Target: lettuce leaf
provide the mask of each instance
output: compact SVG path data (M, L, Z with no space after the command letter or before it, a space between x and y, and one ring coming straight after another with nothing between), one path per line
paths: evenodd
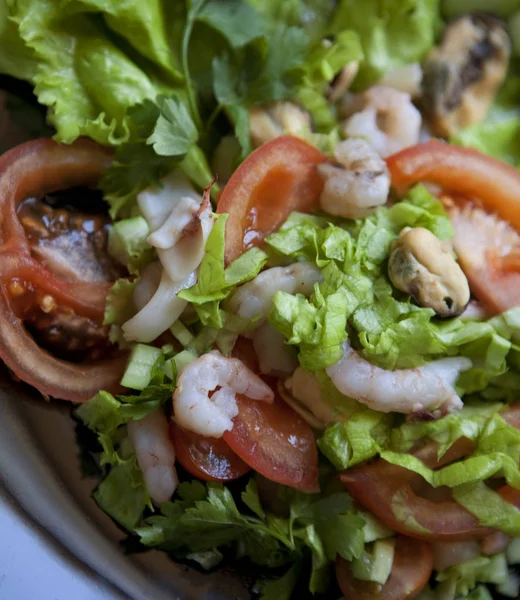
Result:
M103 175L99 184L110 207L110 213L112 217L130 216L135 205L137 194L148 185L160 185L161 179L178 167L201 189L206 187L213 178L205 157L197 145L198 133L182 97L177 94L169 97L160 95L153 101L147 100L127 112L128 125L131 131L131 143L124 144L118 148L113 162Z
M498 584L502 583L506 580L508 572L506 559L504 553L500 553L490 557L484 556L479 556L473 559L453 566L437 574L436 581L443 582L442 589L450 589L456 597L462 596L465 597L471 591L475 589L478 583L489 583Z
M496 475L504 477L511 487L520 488L520 432L501 417L499 412L503 405L489 405L482 403L465 406L460 412L432 422L407 423L397 426L399 417L387 415L370 410L355 413L347 421L330 425L318 441L319 448L338 470L344 470L360 462L379 456L388 462L419 474L434 487L446 486L452 488L454 498L479 519L482 525L497 528L510 535L520 536L520 511L483 483ZM427 467L417 457L406 453L419 440L430 439L439 443L438 456L442 457L458 439L463 437L474 440L475 448L472 455L435 471Z
M455 134L450 141L463 146L473 147L482 152L509 163L520 168L520 110L518 106L518 96L520 92L520 76L518 72L518 65L514 65L511 69L505 83L499 93L492 108L484 121L468 127Z
M165 17L163 3L159 0L149 0L145 4L129 0L62 0L60 7L62 14L71 15L81 13L88 13L99 14L108 27L123 38L138 52L161 68L175 79L181 81L183 76L181 61L175 44L176 40L170 36L167 29L168 23ZM173 8L176 13L173 18L182 19L183 11L172 5L169 9Z
M223 213L217 217L207 241L204 256L199 268L197 284L181 292L177 295L193 304L201 321L205 325L219 329L224 327L223 315L220 309L220 302L228 297L235 287L252 279L261 271L267 260L267 254L258 248L252 248L243 254L226 268L224 264L225 234L225 226L228 215Z
M356 31L360 36L365 57L360 66L360 70L355 83L358 88L363 88L377 81L389 68L420 61L433 45L440 20L438 0L367 0L361 4L355 0L341 0L331 24L331 32L336 33L350 29Z
M350 326L365 358L384 368L404 368L418 366L435 356L447 353L448 348L438 334L432 310L416 307L409 298L399 299L389 282L384 267L390 246L404 226L420 226L428 228L443 239L452 236L451 224L441 204L421 185L410 191L407 199L389 208L383 207L367 219L333 224L322 218L293 213L279 231L267 238L267 244L277 253L295 260L303 259L315 262L322 272L323 282L316 286L309 299L280 292L276 294L269 316L270 323L283 333L289 344L299 345L299 362L310 371L317 371L335 363L342 355L342 343L346 338L346 323Z

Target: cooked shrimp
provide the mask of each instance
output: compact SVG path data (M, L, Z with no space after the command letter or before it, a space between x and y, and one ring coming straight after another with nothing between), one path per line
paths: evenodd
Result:
M460 409L464 405L453 388L460 373L471 368L472 364L468 358L460 357L446 358L431 362L419 368L390 371L376 366L359 356L348 343L344 343L344 356L340 361L326 370L333 383L341 393L357 400L380 412L398 412L406 414L421 411L438 411L439 416Z
M173 398L173 404L175 419L181 427L207 437L221 437L225 431L233 429L232 419L239 413L235 394L241 394L251 399L272 402L275 396L269 386L238 359L225 357L216 351L202 356L189 364L181 371Z
M390 188L390 175L385 162L368 142L360 138L353 138L340 143L335 147L335 157L339 164L335 165L327 163L318 165L318 171L325 181L325 185L320 197L320 204L324 211L330 214L350 218L359 218L368 216L380 206L386 203Z
M266 319L272 304L273 297L277 291L284 291L290 294L300 293L307 296L311 294L315 283L321 281L322 277L320 270L314 265L308 262L300 262L286 267L273 267L262 272L253 280L242 285L234 292L229 301L228 309L240 317L246 319L259 318L259 324Z
M178 484L178 477L174 466L175 456L173 445L169 437L168 422L162 408L159 408L140 420L131 420L128 424L128 433L135 450L138 464L142 472L148 494L157 505L169 500L173 494Z
M375 86L368 89L362 96L364 103L363 109L346 120L343 125L343 133L348 137L361 137L366 139L377 151L381 156L386 157L418 142L421 126L421 115L412 103L410 95L386 86Z

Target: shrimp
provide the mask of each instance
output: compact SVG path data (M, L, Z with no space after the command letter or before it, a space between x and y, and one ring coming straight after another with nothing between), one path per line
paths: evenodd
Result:
M173 445L170 439L167 419L161 407L139 420L131 420L128 424L128 431L130 439L135 450L138 464L142 472L147 491L152 500L158 505L169 500L173 494L178 484L178 477L174 466L175 456Z
M460 373L471 368L472 364L468 358L460 357L447 358L431 362L419 368L388 371L374 365L359 356L346 341L344 345L344 356L339 362L325 370L338 390L345 395L355 399L380 412L398 412L406 414L421 411L437 411L439 416L462 408L463 404L453 388Z
M385 162L370 145L367 141L360 138L353 138L340 143L336 147L334 155L339 164L335 165L327 163L318 165L318 171L325 181L325 185L320 197L320 204L324 211L330 214L348 218L359 218L368 216L380 206L386 203L390 188L390 175Z
M231 312L244 319L259 318L259 325L267 318L276 291L284 291L290 294L300 293L307 296L311 294L315 283L322 280L321 272L316 266L308 262L300 262L286 267L273 267L262 272L254 279L242 285L234 292L229 301L228 308Z
M181 371L173 398L174 415L178 424L186 429L207 437L221 437L225 431L233 429L232 419L239 413L235 394L241 394L251 399L272 402L275 396L270 387L238 359L225 357L217 352L212 352L198 358L189 364Z
M377 151L381 156L386 157L418 142L421 126L421 115L412 103L410 95L387 86L375 86L368 89L362 96L364 103L363 109L350 117L343 124L343 133L348 137L361 137L366 139Z

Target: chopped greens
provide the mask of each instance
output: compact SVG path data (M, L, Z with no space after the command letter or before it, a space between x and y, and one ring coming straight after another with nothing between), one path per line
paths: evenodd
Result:
M249 120L279 101L291 101L308 112L313 126L290 130L330 156L343 135L342 119L349 115L349 96L331 102L331 93L347 65L356 73L347 93L362 91L397 68L421 62L439 37L444 20L472 11L492 12L507 21L513 51L508 77L485 120L456 133L450 142L472 147L520 168L520 49L520 4L515 0L296 0L3 0L0 9L0 74L27 81L44 110L16 109L17 99L9 94L8 105L27 134L53 135L58 142L71 143L84 136L114 148L114 158L99 182L114 222L109 234L108 252L124 271L107 294L103 324L110 327L110 341L130 354L121 382L128 392L117 396L103 390L73 412L89 431L96 445L91 449L102 477L92 495L98 505L143 546L166 550L171 556L209 570L229 559L244 559L268 569L253 588L261 600L290 600L308 591L328 598L335 592L333 567L337 555L350 562L355 579L385 585L394 565L395 533L356 505L337 478L337 473L379 458L420 475L430 486L449 488L454 498L483 524L516 537L505 551L491 556L480 555L434 574L419 600L490 600L489 584L506 597L518 597L520 584L508 565L520 563L520 510L496 492L496 478L520 490L520 432L503 418L504 403L517 401L520 388L520 307L488 319L455 318L443 321L392 286L387 274L388 250L404 227L426 227L442 240L453 238L452 224L441 202L423 185L414 186L400 202L391 201L365 219L345 220L324 215L293 213L261 248L251 248L228 266L224 262L227 214L216 214L196 276L176 296L189 305L161 338L148 345L128 343L120 327L138 312L133 298L144 268L159 256L147 241L151 230L138 209L137 195L150 185L170 193L164 178L180 170L200 192L212 182L213 201L228 177L216 167L217 148L225 165L236 166L253 150ZM235 289L268 268L302 260L312 262L323 275L309 297L277 291L267 320L315 381L335 421L315 435L320 454L320 493L305 494L251 474L231 484L182 479L170 501L155 507L150 497L126 426L159 410L169 415L178 375L191 361L216 348L229 357L239 334L250 336L260 319L243 319L232 313L228 299ZM443 357L462 356L471 359L472 367L459 377L455 391L464 398L464 409L433 421L407 421L401 414L377 412L338 392L325 370L342 358L346 340L364 359L382 369L411 369ZM436 442L439 460L462 438L473 441L473 453L438 469L429 468L411 452L421 440Z

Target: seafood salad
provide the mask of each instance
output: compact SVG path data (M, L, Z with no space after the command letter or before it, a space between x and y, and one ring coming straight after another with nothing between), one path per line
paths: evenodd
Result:
M46 401L69 400L83 452L96 474L92 497L140 551L157 547L175 559L207 573L228 566L255 574L250 593L263 600L343 597L347 600L483 600L520 597L520 436L520 2L516 0L148 0L1 0L0 52L2 140L0 163L0 357L14 377L36 388Z

